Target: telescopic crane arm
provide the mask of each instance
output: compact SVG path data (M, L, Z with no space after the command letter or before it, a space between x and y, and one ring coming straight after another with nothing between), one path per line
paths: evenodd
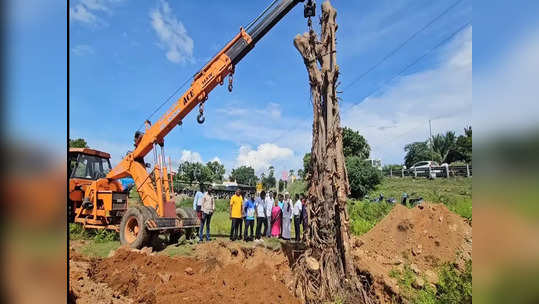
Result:
M276 0L259 16L255 19L245 28L240 28L240 32L221 50L198 72L194 76L193 81L188 89L159 120L152 125L146 122L146 130L142 137L137 141L135 150L127 155L107 176L109 180L130 176L134 179L138 190L145 205L150 205L157 209L158 215L163 216L163 195L166 191L166 200L169 201L168 186L168 178L166 172L158 171L157 167L164 168L164 151L160 156L157 151L157 144L162 148L164 144L164 137L188 115L196 106L200 104L200 113L197 118L200 124L204 121L203 114L203 106L211 91L218 85L223 85L226 77L230 75L228 89L232 91L232 77L235 65L248 53L252 50L258 41L296 5L305 0ZM156 169L156 183L155 188L150 181L142 159L153 149ZM310 0L305 3L304 16L309 19L310 26L310 17L314 16L315 8L314 1ZM162 189L163 185L167 189Z

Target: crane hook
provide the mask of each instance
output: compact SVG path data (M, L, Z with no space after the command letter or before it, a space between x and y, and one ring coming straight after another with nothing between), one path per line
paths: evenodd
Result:
M203 124L205 120L205 118L203 114L204 113L199 113L197 117L197 121L199 124Z
M197 116L197 121L199 124L203 124L205 120L204 113L204 101L200 103L199 110L199 114Z
M233 86L233 74L230 74L229 79L228 88L229 92L232 92Z

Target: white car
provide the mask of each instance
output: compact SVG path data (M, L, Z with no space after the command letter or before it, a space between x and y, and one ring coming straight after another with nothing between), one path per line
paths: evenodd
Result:
M437 162L433 161L422 161L416 163L411 167L408 170L408 171L413 173L415 171L414 170L418 172L424 172L429 170L429 168L438 167L440 166ZM432 170L432 172L435 172L440 171L441 173L441 170Z

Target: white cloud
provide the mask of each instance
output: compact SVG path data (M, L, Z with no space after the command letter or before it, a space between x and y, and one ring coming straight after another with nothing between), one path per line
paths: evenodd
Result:
M89 10L102 11L109 11L109 9L106 4L109 1L99 0L82 0L81 3L82 4L86 6Z
M306 151L310 148L311 140L311 122L308 120L303 120L282 115L282 110L278 103L270 102L263 106L258 108L252 107L245 107L235 101L233 104L215 110L219 115L207 119L205 132L205 136L218 139L231 141L239 145L259 145L265 143L273 143L283 147L289 148L295 151ZM237 119L242 117L249 117L253 119Z
M192 62L193 60L193 51L194 43L191 37L187 33L187 31L181 21L178 20L173 14L168 2L161 0L159 8L155 9L150 12L151 23L153 28L158 36L163 47L166 48L166 56L168 60L175 63Z
M124 0L79 0L78 3L71 7L69 13L70 20L93 26L100 24L106 24L102 19L98 17L98 13L103 12L110 14L112 13L111 6L119 3Z
M217 162L221 164L222 164L222 162L219 157L215 156L211 161L213 162Z
M267 169L270 165L274 165L275 161L288 160L292 158L294 154L292 150L288 148L283 148L271 143L265 143L258 146L256 150L252 150L249 146L241 146L239 150L239 154L236 160L236 166L249 166L255 169L255 172L260 173Z
M97 21L97 17L85 6L81 3L80 3L71 8L70 6L70 20L72 20L87 24L95 24Z
M72 48L71 50L75 55L79 56L90 55L94 54L94 50L91 46L82 44L83 45L78 45Z
M402 77L393 85L386 89L382 95L368 98L358 105L344 104L341 110L343 125L358 130L367 140L371 146L373 157L381 159L383 163L402 163L404 155L403 145L416 141L423 141L427 139L429 130L428 121L432 120L432 134L453 130L462 133L463 128L471 124L472 114L472 33L471 26L452 40L441 58L442 62L438 67Z
M194 162L203 163L201 155L197 152L195 152L188 150L182 150L182 154L180 160L180 162Z

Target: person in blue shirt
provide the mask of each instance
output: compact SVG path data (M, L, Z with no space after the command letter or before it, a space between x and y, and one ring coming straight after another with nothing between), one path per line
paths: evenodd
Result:
M135 184L134 179L130 177L127 177L119 179L122 184L123 192L128 194L128 196L131 189Z
M193 202L193 208L197 213L197 217L200 219L198 220L202 220L202 209L201 211L202 205L202 199L204 195L203 192L203 188L201 184L199 188L199 189L195 194Z
M255 207L254 196L251 192L251 194L249 194L249 198L245 204L244 205L245 224L244 233L244 241L252 241L254 238L254 233L253 233L255 214ZM248 229L249 231L249 236L248 233Z

